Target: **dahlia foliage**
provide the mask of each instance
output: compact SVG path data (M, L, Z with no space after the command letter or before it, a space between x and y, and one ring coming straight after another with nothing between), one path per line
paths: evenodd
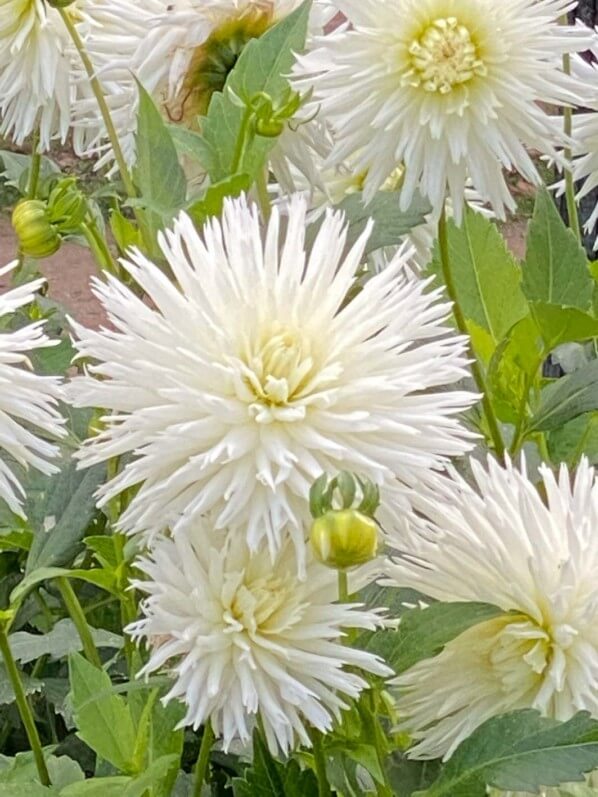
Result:
M12 230L0 230L0 795L136 797L525 797L598 797L598 410L598 270L594 264L598 204L598 33L576 19L571 0L0 0L0 206L10 211ZM65 307L55 300L66 246L97 267L90 283L97 319L83 318L72 289ZM527 215L527 237L519 259L507 245L513 215Z

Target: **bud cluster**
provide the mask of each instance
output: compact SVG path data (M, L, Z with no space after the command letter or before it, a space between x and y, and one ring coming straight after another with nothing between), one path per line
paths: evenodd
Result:
M26 256L40 259L53 255L60 247L62 237L77 233L86 216L88 209L86 198L77 187L75 178L66 178L58 182L51 191L47 200L37 199L24 199L17 204L12 215L12 224L18 238L20 249Z

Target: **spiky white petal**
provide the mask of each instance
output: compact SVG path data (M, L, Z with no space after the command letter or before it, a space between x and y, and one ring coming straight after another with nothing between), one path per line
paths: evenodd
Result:
M249 741L254 718L259 712L271 750L287 752L299 742L310 747L308 724L327 733L349 698L356 698L367 683L361 675L344 667L358 668L383 677L392 673L376 656L342 644L345 628L373 629L381 622L378 614L355 605L334 603L337 596L336 573L314 562L309 562L307 580L298 580L296 554L288 541L273 562L266 549L251 555L244 539L234 532L215 534L208 519L200 519L173 539L161 538L149 556L142 558L137 565L147 578L134 583L146 596L141 605L144 618L127 629L137 639L146 639L151 649L150 659L140 674L153 673L169 666L175 681L165 700L181 699L188 710L181 724L196 728L210 720L226 751L233 740Z
M41 0L4 0L0 5L0 135L11 138L18 146L38 128L40 138L39 147L46 151L54 138L65 139L72 120L72 108L78 94L86 91L87 77L83 79L82 65L67 29L57 10ZM117 8L112 0L76 0L64 12L70 16L86 46L90 58L95 65L94 39L90 35L99 28L105 33L123 37L138 5L137 0L122 0Z
M388 491L417 483L449 458L471 448L471 436L455 417L475 400L474 395L450 387L466 374L466 342L443 324L450 308L426 282L410 279L404 272L405 256L401 251L383 273L371 279L360 294L346 303L372 225L345 255L346 228L341 214L328 212L310 251L306 253L306 204L295 196L282 235L279 211L275 208L263 239L257 209L243 198L226 202L222 221L210 220L200 236L184 213L161 239L161 247L177 283L172 284L161 269L136 252L122 265L144 290L151 307L115 278L94 285L114 328L96 332L74 323L80 354L99 362L73 384L72 398L77 406L104 407L115 414L105 417L106 428L81 452L85 465L126 454L133 454L121 473L101 489L102 503L132 485L141 485L119 522L125 532L155 534L218 507L216 525L241 527L253 549L266 536L272 552L279 548L288 523L299 550L303 550L303 524L309 521L306 498L315 477L343 468L365 475Z
M45 434L52 438L64 436L63 420L57 409L57 401L61 394L58 378L41 376L32 372L27 352L54 344L42 333L43 322L36 322L16 330L0 332L0 496L15 514L23 515L23 505L24 491L14 470L14 462L26 469L31 466L47 474L56 472L57 468L49 462L57 453L57 447L39 434ZM44 280L40 279L10 290L0 296L0 317L5 325L8 316L33 300L35 292L43 285ZM16 262L0 269L1 276L16 266Z
M353 157L359 171L365 174L365 196L370 199L398 165L406 168L400 204L407 209L417 188L429 199L437 213L449 194L459 221L467 178L499 216L514 205L501 171L503 167L516 169L531 183L541 182L526 146L556 157L555 145L562 141L562 122L539 107L538 102L556 105L580 103L575 80L562 71L562 54L584 49L592 35L580 27L559 25L559 18L575 4L569 0L403 0L391 3L375 0L338 0L337 4L354 26L319 38L307 54L299 56L295 67L295 86L300 90L314 89L311 104L334 128L336 143L331 161L336 164Z
M398 708L406 726L417 742L411 754L424 759L450 755L459 743L489 717L520 708L532 707L561 721L584 709L598 718L598 582L595 575L598 564L598 482L586 459L581 461L574 478L563 464L557 480L547 466L541 466L543 500L532 480L508 462L504 468L490 458L487 469L473 459L471 463L477 491L456 474L449 478L439 478L433 494L418 496L416 506L420 516L412 518L412 533L397 544L397 555L387 567L394 584L412 588L441 601L477 601L495 605L506 613L470 628L447 645L439 656L420 662L395 680L399 690Z

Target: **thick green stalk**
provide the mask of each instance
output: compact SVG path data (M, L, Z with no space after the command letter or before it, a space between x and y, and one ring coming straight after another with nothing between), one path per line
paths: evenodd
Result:
M215 738L211 723L209 719L204 728L198 758L195 770L195 781L193 793L193 797L201 797L202 787L205 782L209 782L209 764L211 751Z
M100 233L94 220L90 216L88 219L80 225L81 229L98 264L101 268L116 276L119 276L119 268L109 249L108 245Z
M438 235L443 277L448 296L453 304L452 308L457 327L462 334L469 335L465 318L461 309L451 269L448 236L448 229L445 209L443 208L438 227ZM472 353L471 371L477 386L482 395L482 405L489 431L497 457L504 457L505 447L500 430L488 393L484 375L474 354Z
M271 205L268 190L268 182L269 172L267 164L259 173L256 180L256 186L257 194L262 216L265 222L268 222L271 214Z
M56 582L66 608L76 628L82 643L85 656L89 662L101 669L102 663L91 633L91 630L81 605L75 592L72 587L68 578L64 576L57 578Z
M313 727L309 732L312 743L312 750L314 759L315 769L318 785L318 797L330 797L331 791L326 772L326 763L322 743L322 737L320 732Z
M31 709L27 700L21 677L12 653L4 625L0 625L0 649L9 679L14 691L17 707L27 735L34 758L41 785L48 786L52 785L45 761L42 747Z
M34 199L36 198L39 185L39 180L41 169L41 154L39 151L40 138L39 129L36 129L33 136L32 146L31 163L27 193L27 199Z
M92 91L98 104L121 176L127 195L131 198L136 197L136 192L120 143L101 84L96 75L93 65L78 31L69 14L68 9L56 8L61 16L75 47L79 54L88 77Z

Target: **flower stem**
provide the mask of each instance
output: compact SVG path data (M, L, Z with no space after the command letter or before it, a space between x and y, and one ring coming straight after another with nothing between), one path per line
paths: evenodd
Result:
M85 237L93 254L101 268L116 276L119 276L119 268L110 251L106 242L100 233L94 220L90 217L79 226Z
M259 204L264 222L268 223L271 213L271 209L270 198L268 192L268 179L269 173L267 164L259 173L256 180L256 187Z
M27 199L34 199L36 198L39 185L39 180L41 169L41 154L39 151L40 138L39 129L36 129L33 135L30 172L27 190Z
M439 219L438 234L443 278L448 296L453 304L453 313L458 330L463 334L469 336L466 320L461 309L451 269L448 238L448 230L445 207ZM488 393L484 375L474 353L472 352L471 372L478 388L482 394L482 405L489 431L497 457L504 457L505 447L500 430Z
M338 570L338 601L341 603L347 603L349 598L348 585L348 576L346 570Z
M312 748L315 768L318 784L318 797L330 797L331 791L326 772L326 763L322 743L321 733L314 728L308 729L312 744Z
M56 7L78 52L90 82L91 88L98 104L121 176L127 195L131 198L136 197L136 192L120 143L101 84L96 76L94 67L76 27L71 18L67 9Z
M58 577L56 582L66 608L76 628L82 643L85 656L89 662L93 664L100 669L102 668L102 663L97 649L92 636L90 627L88 623L84 612L77 596L67 577Z
M193 793L193 797L201 797L203 782L209 782L209 763L211 750L215 739L215 735L210 721L208 720L204 727L195 773L195 783Z
M44 757L41 743L30 706L28 702L20 675L10 647L5 627L0 624L0 649L5 665L8 676L14 691L18 710L25 729L34 758L40 782L44 786L51 786L51 781Z

